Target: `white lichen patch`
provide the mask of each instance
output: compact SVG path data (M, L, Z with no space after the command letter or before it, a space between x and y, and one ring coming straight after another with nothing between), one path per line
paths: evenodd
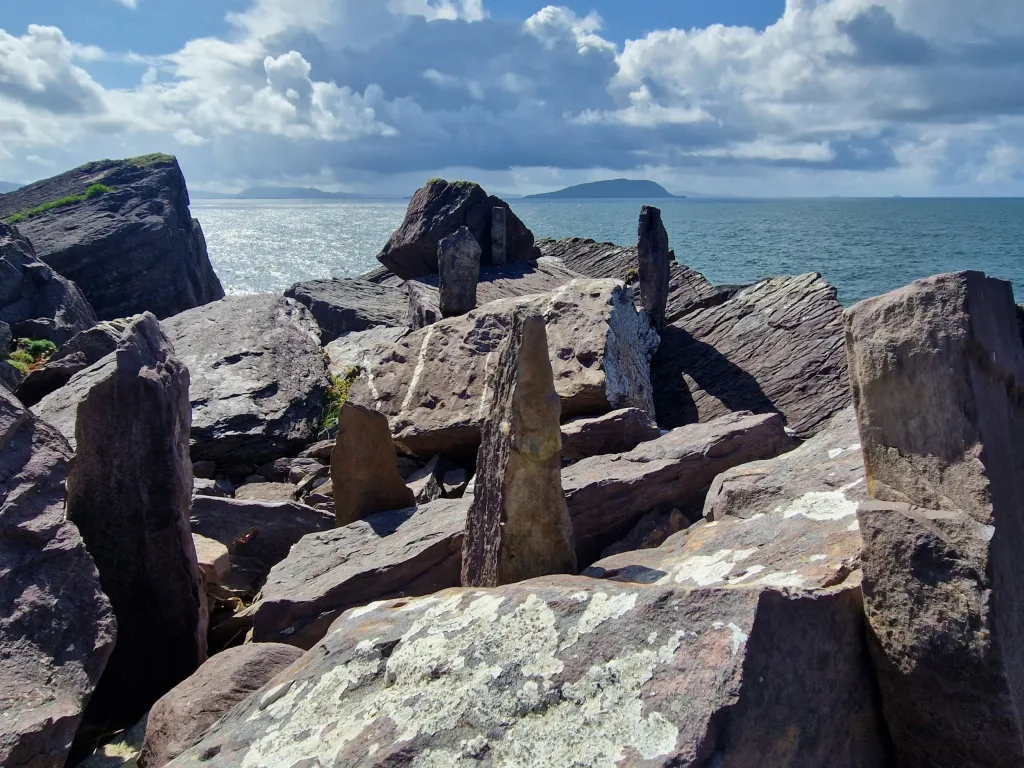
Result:
M741 584L766 570L765 566L760 564L755 564L747 568L742 572L731 576L726 580L729 585L736 585Z
M801 516L819 522L837 521L856 514L857 502L846 498L844 490L824 492L810 492L794 500L788 507L777 510L782 512L785 519Z
M740 648L748 640L748 635L739 627L735 623L730 623L726 626L732 631L732 653L735 657Z
M840 457L845 453L845 449L841 448L836 448L828 451L828 456L830 460L833 460Z
M622 593L609 597L605 592L597 592L592 597L586 609L578 621L575 627L571 629L559 648L563 650L575 644L580 637L594 631L599 626L607 620L621 617L636 605L637 593Z
M661 578L658 583L666 583L673 582L679 584L690 582L698 586L709 586L723 582L737 565L757 552L757 548L743 550L723 549L712 555L696 555L685 560L669 574Z
M846 529L847 532L860 532L859 520L854 520Z
M773 573L763 577L755 583L770 587L783 588L788 587L793 588L797 588L805 586L805 580L798 571L793 571Z
M823 554L820 554L809 557L809 562L815 563L816 562L822 562L828 560L828 555Z

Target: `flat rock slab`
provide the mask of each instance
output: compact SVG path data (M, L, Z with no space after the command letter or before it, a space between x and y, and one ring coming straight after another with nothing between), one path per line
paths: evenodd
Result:
M298 542L286 559L273 569L266 581L254 616L254 639L258 642L283 642L309 649L323 637L331 623L348 608L402 595L423 595L459 584L462 546L469 500L440 500L407 510L380 513L338 529L307 536Z
M647 412L633 407L614 411L598 417L575 419L562 425L562 457L573 461L594 456L628 452L642 443L657 439L661 436L661 431Z
M705 589L629 584L578 577L548 577L492 589L452 589L427 597L379 603L347 612L313 651L225 717L196 746L171 765L287 765L366 766L386 764L532 766L700 765L876 767L887 764L884 726L876 705L872 673L865 653L859 591L855 588L779 591L769 587Z
M272 567L286 558L290 550L303 536L333 528L334 518L332 514L325 513L295 502L264 502L196 496L192 501L190 512L190 522L193 533L218 541L228 549L232 568L221 582L251 598L261 587Z
M815 273L795 277L773 278L744 289L720 305L691 312L662 329L662 342L651 368L658 422L664 429L711 419L731 411L782 412L789 427L802 437L812 437L831 416L851 402L842 324L842 310L833 287Z
M182 313L162 323L179 356L191 372L192 432L192 455L195 460L212 459L226 465L234 461L259 465L284 455L294 454L315 440L322 415L327 375L316 322L305 307L289 299L271 295L235 296Z
M793 447L778 415L731 414L706 424L679 428L656 440L640 444L631 452L585 459L563 470L562 482L573 523L578 560L581 565L593 562L605 548L625 536L641 518L649 512L677 509L696 518L703 505L708 488L717 475L731 468L754 461L773 457Z
M486 386L487 377L497 362L497 348L507 332L513 308L534 305L545 317L556 390L561 398L563 418L598 414L623 407L636 407L651 412L652 400L649 377L649 358L658 338L643 316L637 313L630 292L615 280L573 280L550 294L495 301L461 317L448 319L402 337L395 345L384 347L348 391L350 400L388 415L396 441L410 453L426 457L441 454L473 454L480 443L480 429L492 396Z
M340 336L323 347L329 361L329 370L332 375L344 378L350 375L353 370L362 368L367 357L372 357L377 346L395 343L408 332L407 328L393 328L380 327L361 331L350 332Z
M249 500L279 502L295 501L296 497L296 486L290 483L249 483L236 487L233 497L240 500Z
M116 625L110 603L101 590L98 573L75 525L66 519L64 485L72 450L57 430L33 417L14 397L0 389L0 562L2 566L0 585L0 684L0 765L13 767L63 768L85 706L115 645Z
M0 197L0 220L66 196L83 195L91 184L104 184L114 190L72 205L62 206L20 222L18 227L32 242L40 259L79 286L100 319L115 319L149 311L161 319L223 297L224 292L210 262L201 226L191 217L186 183L176 160L169 156L151 156L144 158L96 161Z
M308 308L319 324L323 343L326 344L347 333L367 330L376 327L400 327L405 325L407 293L401 288L381 285L356 278L346 279L333 278L298 283L287 289L283 295L294 299Z

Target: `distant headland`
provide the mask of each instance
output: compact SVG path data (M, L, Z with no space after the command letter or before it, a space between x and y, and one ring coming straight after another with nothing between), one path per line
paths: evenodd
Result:
M654 199L677 198L682 196L673 195L660 185L652 181L642 180L615 179L587 183L572 186L556 191L526 196L526 199Z
M237 193L220 193L197 190L192 193L192 197L199 199L261 200L351 200L368 199L369 196L356 193L329 192L314 188L294 187L275 187L270 186L250 188Z

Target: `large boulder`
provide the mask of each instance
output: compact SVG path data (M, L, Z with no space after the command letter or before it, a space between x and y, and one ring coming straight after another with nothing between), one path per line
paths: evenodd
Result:
M241 765L591 766L831 766L837 768L875 768L888 764L885 730L864 645L863 619L857 585L781 590L767 585L689 589L680 584L650 585L565 576L547 577L488 590L456 589L417 599L404 598L348 611L310 653L225 717L195 746L171 765L218 768Z
M289 299L271 295L234 296L181 314L164 321L165 331L192 374L192 458L209 459L223 463L244 462L258 465L287 454L293 455L315 440L323 410L327 373L316 322L305 307Z
M328 343L347 333L363 331L376 327L404 327L406 316L406 291L401 286L385 286L356 278L346 279L333 278L297 283L286 290L284 296L294 299L308 308L319 324L323 343Z
M629 453L591 457L578 462L562 471L562 482L574 528L578 559L581 565L593 562L607 546L622 538L645 515L651 512L678 509L694 519L699 516L709 487L717 475L731 468L757 460L775 457L793 446L778 415L731 414L707 423L679 428L656 440L642 443Z
M480 430L492 396L485 383L497 362L497 350L508 329L513 309L523 306L536 307L545 317L556 390L562 400L562 418L598 414L625 407L637 407L650 413L653 407L649 375L649 359L659 340L643 314L637 313L630 290L611 280L573 280L550 294L495 301L460 317L447 319L405 336L393 345L381 346L349 390L349 400L379 410L389 417L396 441L413 455L474 454L480 442Z
M322 638L333 621L349 608L399 596L424 595L459 584L463 544L469 500L440 500L418 507L373 515L361 521L333 530L304 537L268 576L254 615L253 637L258 642L281 642L309 649Z
M199 223L191 217L185 181L175 158L163 154L137 158L94 162L0 197L0 219L25 217L16 223L21 232L31 240L40 259L79 286L100 319L114 319L149 311L162 318L223 297L225 293L212 267ZM38 207L69 197L82 197L75 203L37 212ZM86 192L94 185L103 185L108 191L86 197Z
M443 317L459 316L477 307L477 287L480 271L481 248L467 227L460 227L456 232L441 239L438 248L440 310Z
M60 346L76 334L96 324L96 314L76 284L58 274L38 258L32 244L14 228L0 221L0 320L9 326L13 336L48 340Z
M27 406L34 406L46 396L67 384L73 376L115 351L120 337L127 325L122 321L104 321L89 329L77 334L48 359L44 365L33 371L21 382L16 393L20 400Z
M637 408L627 408L610 412L601 416L575 419L564 424L561 429L562 457L573 461L598 455L626 453L641 444L661 437L661 433L650 414Z
M492 264L492 233L493 208L499 206L507 209L506 220L506 262L527 261L536 259L533 234L509 208L508 204L496 197L490 196L477 184L470 182L449 182L439 179L433 179L415 193L409 204L403 223L392 235L377 258L386 267L401 278L408 279L438 272L437 250L439 241L465 225L481 247L481 264Z
M778 412L784 415L788 426L804 439L815 434L826 421L850 402L842 324L842 309L836 297L836 289L814 273L800 276L770 279L745 289L720 305L691 312L661 330L662 342L651 368L658 422L664 429L707 420L731 411Z
M538 576L576 572L573 530L560 479L560 399L555 391L543 316L534 309L525 306L514 311L507 337L499 351L497 364L487 385L493 394L478 453L476 484L468 519L462 559L462 586L497 586Z
M189 375L151 313L146 313L130 322L101 378L95 381L77 407L76 452L67 480L67 518L77 525L97 567L104 593L109 597L117 619L117 644L89 705L87 717L92 724L128 726L138 720L158 698L188 676L206 659L204 601L195 551L187 519L193 481L187 446L191 413L188 397Z
M72 451L58 431L36 418L8 393L0 389L0 569L0 713L0 765L14 767L63 768L87 702L107 662L115 642L116 626L110 603L101 590L98 573L75 525L65 518L64 484Z
M887 718L900 764L918 766L1014 766L1024 764L1024 603L1024 570L1019 566L1024 537L1024 355L1010 283L988 278L980 272L962 272L930 278L854 306L845 316L852 385L872 498L886 503L865 504L858 516L864 533L864 595L873 655Z
M191 529L194 533L219 542L229 550L230 570L221 583L246 599L250 599L259 591L272 568L287 557L292 547L304 536L333 528L334 516L295 502L273 502L196 496L192 499L189 516Z
M227 649L202 665L196 672L157 701L148 715L142 747L137 764L143 768L160 768L199 741L218 719L301 657L302 651L292 646L279 644L259 643Z

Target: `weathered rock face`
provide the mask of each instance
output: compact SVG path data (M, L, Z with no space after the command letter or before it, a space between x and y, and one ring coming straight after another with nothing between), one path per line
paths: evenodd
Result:
M347 525L376 512L408 508L414 504L413 494L399 474L395 448L386 417L362 406L345 403L340 412L336 442L331 458L331 479L334 485L343 491L335 503L337 525Z
M867 498L866 475L854 410L851 406L842 410L813 438L792 451L772 459L748 463L723 472L716 477L708 493L703 514L708 521L720 520L728 516L748 518L773 512L797 502L808 509L828 510L838 505L852 510L858 502Z
M825 766L872 768L887 764L884 737L863 644L863 624L857 588L779 591L767 588L689 590L672 586L627 585L578 577L547 577L492 590L458 589L423 598L384 603L348 612L313 651L224 718L175 765L191 765L201 759L209 766L318 764L330 767L398 764L448 765L657 766L705 765Z
M410 203L403 223L391 237L377 258L386 267L401 278L408 279L438 272L437 251L439 241L466 225L482 249L481 264L492 264L492 231L493 209L498 206L506 208L506 258L508 262L533 260L539 255L535 252L533 234L509 208L508 204L496 197L490 196L478 185L470 182L451 182L435 179L416 192Z
M218 719L301 657L302 651L290 645L260 643L227 649L203 665L190 677L161 698L149 713L142 747L137 763L144 768L160 768L199 741Z
M1024 641L1022 637L1024 578L1019 562L1024 540L1024 411L1019 394L1024 383L1024 354L1010 284L972 271L933 277L855 306L845 316L852 385L872 498L927 507L926 511L892 504L867 504L859 515L865 538L864 565L865 607L885 710L900 762L911 766L940 765L1010 766L1024 764Z
M406 291L400 287L380 285L357 279L324 279L295 284L285 291L285 296L294 299L308 308L320 326L322 341L326 344L347 333L363 331L376 327L404 327L406 312Z
M206 657L205 627L201 623L202 598L196 556L187 520L193 480L188 450L190 411L188 399L189 375L151 313L146 313L130 322L104 374L77 405L77 451L67 481L67 516L77 525L97 567L104 593L109 597L118 621L117 644L89 705L88 716L92 722L134 723L158 698L191 674Z
M578 559L581 565L593 562L604 548L625 536L641 517L652 511L678 509L694 518L702 507L708 487L720 472L749 462L776 456L792 447L778 415L731 414L706 424L679 428L654 441L643 443L629 453L585 459L563 470L562 483L574 527Z
M497 348L506 334L513 309L522 306L536 307L545 317L556 390L561 398L563 419L628 407L653 410L648 372L650 356L658 340L645 317L637 312L629 291L615 281L574 280L551 294L492 302L462 317L448 319L407 335L391 346L383 348L348 392L350 401L377 409L388 416L397 442L411 453L422 456L473 453L480 443L480 429L493 395L484 384L497 362Z
M506 341L499 350L498 363L487 385L494 394L484 426L477 464L477 479L463 548L462 585L493 587L539 576L576 572L573 531L560 480L560 399L555 391L544 320L537 311L527 307L514 310Z
M249 600L259 591L272 567L286 558L290 550L303 536L332 528L334 523L333 516L294 502L276 502L252 501L196 496L191 500L190 523L193 532L223 544L229 551L231 569L221 583Z
M347 333L325 345L324 350L329 360L329 371L333 375L345 378L355 369L363 367L365 358L372 355L377 346L396 342L409 331L405 328L390 328L380 327L363 331Z
M36 419L7 391L0 391L0 577L0 702L0 764L13 767L62 768L86 704L114 646L116 627L109 601L101 591L97 571L75 525L65 519L63 486L72 449L55 429Z
M44 397L62 387L76 374L115 351L118 341L126 326L123 321L100 322L94 327L77 334L63 346L41 367L29 374L17 389L18 398L27 406L34 406Z
M561 429L562 445L562 458L576 460L599 455L624 453L632 450L642 443L657 439L661 436L661 432L650 415L646 412L636 408L628 408L614 411L598 417L575 419L563 425Z
M646 205L641 208L638 231L638 269L641 306L648 312L652 326L657 330L661 330L664 326L669 291L670 269L670 262L674 260L670 255L668 234L662 221L660 209Z
M460 227L456 232L441 239L438 246L440 309L442 317L452 317L461 315L474 309L477 304L477 284L480 272L481 248L467 227Z
M234 461L260 464L289 453L293 455L315 439L322 413L327 375L316 322L305 308L289 299L268 294L233 297L185 312L164 322L165 331L192 374L192 458L216 460L226 464Z
M599 243L591 239L577 238L567 238L559 240L545 239L538 241L539 251L548 259L575 273L592 278L612 278L630 283L639 279L639 263L638 248L630 246L618 246L611 243ZM735 293L735 289L714 287L704 276L692 269L678 263L669 251L669 286L665 316L668 322L674 322L692 311L723 303Z
M299 541L284 560L273 569L266 581L254 617L254 639L258 642L283 642L309 649L322 639L331 623L348 608L400 596L424 595L459 584L462 546L469 502L461 500L440 500L417 508L376 514L366 519L331 531L308 536Z
M0 220L60 198L83 195L92 184L104 184L112 191L34 216L18 223L20 231L31 240L40 259L79 286L100 319L114 319L149 311L161 318L222 298L225 294L208 258L205 240L198 222L191 218L185 181L175 158L168 156L152 156L127 160L94 162L0 197Z
M91 306L76 284L56 273L39 259L31 243L20 234L18 230L0 221L0 321L9 325L12 336L49 340L60 346L76 334L96 324L96 317Z
M246 483L235 489L234 497L241 500L284 501L294 501L296 496L296 486L289 483Z
M503 265L507 263L508 242L507 215L508 209L500 206L492 207L491 240L492 247L491 260L493 265Z
M830 417L850 403L845 352L842 335L842 309L837 300L835 289L815 273L796 277L769 279L742 291L718 306L692 312L662 329L662 342L651 369L658 423L665 428L711 419L730 411L781 412L789 425L800 437L811 437Z

